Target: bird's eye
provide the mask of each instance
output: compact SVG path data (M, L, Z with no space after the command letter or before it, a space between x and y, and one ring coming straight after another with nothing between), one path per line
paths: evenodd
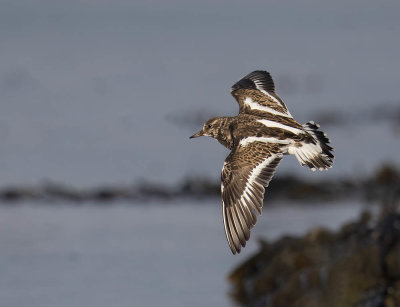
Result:
M206 127L211 128L212 128L212 125L211 124L207 124L209 125Z

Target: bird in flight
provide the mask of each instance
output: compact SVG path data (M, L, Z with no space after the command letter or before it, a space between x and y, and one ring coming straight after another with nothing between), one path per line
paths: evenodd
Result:
M257 214L261 215L265 190L273 176L276 168L284 155L294 155L302 166L306 165L312 170L324 170L331 167L334 159L333 148L328 145L330 141L324 132L320 131L318 125L311 121L303 125L298 123L291 115L282 99L276 94L273 79L267 71L261 71L257 70L247 75L232 86L231 93L239 105L239 115L232 117L215 117L208 120L200 131L190 137L208 136L214 138L224 146L231 150L223 165L221 176L221 187L224 227L228 243L233 254L239 253L250 237L250 231L257 221Z

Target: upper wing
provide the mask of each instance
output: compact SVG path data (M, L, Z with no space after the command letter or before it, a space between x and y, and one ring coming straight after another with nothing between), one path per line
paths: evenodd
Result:
M292 117L283 101L281 99L275 92L275 88L273 80L270 74L266 71L255 71L243 77L243 78L232 86L231 93L238 102L240 108L238 113L244 113L263 116L266 113L286 117Z
M223 217L226 236L230 247L233 254L239 253L242 245L244 247L250 236L250 230L255 224L257 220L256 213L261 214L265 189L271 180L277 166L282 158L282 155L274 144L270 144L259 142L252 142L244 146L238 145L230 154L226 159L222 170L221 179L221 189L223 205Z

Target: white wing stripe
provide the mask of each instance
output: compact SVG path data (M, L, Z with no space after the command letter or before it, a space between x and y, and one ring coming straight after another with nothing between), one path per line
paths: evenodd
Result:
M257 122L259 122L265 125L266 127L271 128L280 128L291 132L295 134L303 133L305 132L301 129L296 128L285 125L274 121L264 119L257 120Z
M272 143L281 144L289 144L293 143L293 140L284 139L282 140L276 138L270 137L248 137L241 140L240 143L241 146L246 146L251 143L254 142Z
M250 109L254 110L258 110L267 112L273 114L285 117L293 117L289 114L283 113L273 109L267 106L263 106L252 100L252 98L248 97L246 97L245 101L244 99L244 104L250 107Z
M273 161L276 157L276 155L272 155L256 166L252 171L246 184L246 187L240 199L241 202L244 201L244 198L247 197L247 193L249 193L251 185L253 184L255 180L261 173L263 169Z

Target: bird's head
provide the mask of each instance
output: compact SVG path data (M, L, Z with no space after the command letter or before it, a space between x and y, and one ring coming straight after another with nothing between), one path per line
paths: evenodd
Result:
M208 120L203 126L202 130L201 130L190 137L191 138L195 138L201 136L207 136L215 138L217 137L220 130L221 125L223 124L223 120L219 117L215 117Z

